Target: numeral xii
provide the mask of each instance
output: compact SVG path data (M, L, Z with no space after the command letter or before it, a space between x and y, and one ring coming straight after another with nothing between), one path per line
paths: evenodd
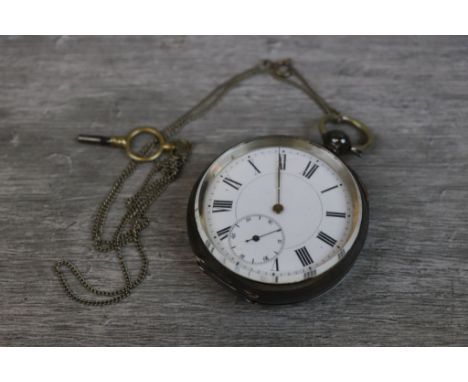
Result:
M280 153L278 154L279 168L281 170L286 170L286 154L284 153Z

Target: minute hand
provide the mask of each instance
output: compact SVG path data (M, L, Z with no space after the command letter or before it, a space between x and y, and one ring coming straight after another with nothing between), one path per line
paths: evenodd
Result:
M281 168L285 166L282 164L281 155L280 151L278 149L278 161L276 183L277 199L276 203L272 208L274 212L278 214L282 212L284 207L281 203Z
M281 155L282 154L278 153L278 159L277 178L277 204L280 205L280 203L281 197L280 199L281 191Z

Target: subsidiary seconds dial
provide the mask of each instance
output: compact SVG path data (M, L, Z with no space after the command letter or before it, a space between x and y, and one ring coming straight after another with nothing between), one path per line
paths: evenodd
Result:
M237 256L247 264L256 265L270 262L278 256L284 247L284 232L277 222L265 215L249 215L238 220L231 228L229 235L229 246L233 254Z

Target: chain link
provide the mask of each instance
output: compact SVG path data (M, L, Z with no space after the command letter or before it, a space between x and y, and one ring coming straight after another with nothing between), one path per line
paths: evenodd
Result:
M92 238L96 251L103 253L114 251L124 279L124 284L121 288L113 290L104 290L96 288L89 282L72 262L65 260L56 261L54 269L67 294L74 300L85 305L102 306L116 303L129 296L134 288L141 284L147 274L149 261L141 242L141 233L149 224L149 220L146 214L149 208L177 177L188 158L191 148L188 142L181 140L171 141L176 146L173 151L164 155L153 162L152 168L136 193L126 203L126 211L110 240L104 240L104 227L111 208L125 183L137 169L140 164L134 161L129 163L114 183L105 198L97 209L92 228ZM163 130L164 137L168 140L177 134L184 126L193 121L200 118L210 110L233 88L245 80L260 74L269 74L276 79L294 86L309 96L326 115L340 118L341 114L327 104L323 98L318 95L304 78L295 68L290 60L274 61L264 60L257 65L236 75L216 87L204 98ZM122 252L128 244L133 244L138 252L141 263L138 274L134 280L130 275ZM76 294L68 283L64 273L64 267L69 270L85 290L102 299L86 299ZM141 151L141 156L157 148L158 142L154 141L145 145Z

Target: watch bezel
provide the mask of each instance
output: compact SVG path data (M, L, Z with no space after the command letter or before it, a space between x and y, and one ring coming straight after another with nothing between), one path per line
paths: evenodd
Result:
M273 304L296 302L322 293L338 282L348 271L361 249L365 239L368 223L368 202L362 184L354 173L341 159L324 147L304 139L287 136L268 136L239 143L226 151L213 161L201 175L193 189L189 201L187 218L189 238L200 265L204 271L229 288L236 291L251 301ZM344 255L336 260L329 269L320 274L301 281L286 283L269 283L253 280L242 276L230 269L219 261L205 243L210 243L211 248L216 249L207 233L206 223L203 214L203 203L206 191L215 177L227 164L253 150L277 146L294 148L309 152L327 163L343 180L352 192L353 211L357 211L353 216L351 233L343 250Z

